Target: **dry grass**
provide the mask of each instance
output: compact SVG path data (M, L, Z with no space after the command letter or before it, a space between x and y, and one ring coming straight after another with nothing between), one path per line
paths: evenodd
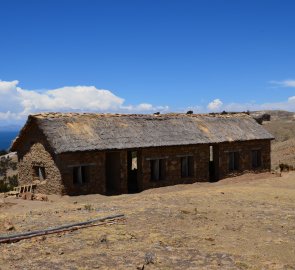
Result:
M281 163L287 164L295 167L295 137L294 139L295 133L295 113L283 111L265 111L271 115L271 122L264 122L263 125L272 135L274 135L275 139L272 143L272 168L275 169Z
M215 184L199 183L148 190L139 194L108 197L99 195L92 195L73 197L50 196L51 202L24 201L15 199L10 201L19 204L1 209L0 222L8 219L13 222L17 231L22 231L45 228L55 225L74 222L117 213L126 213L127 222L108 226L94 227L68 233L27 240L12 244L0 245L0 269L142 269L144 264L146 269L295 269L295 173L285 173L282 178L269 174L249 175L223 180ZM91 209L85 209L85 205L91 205Z

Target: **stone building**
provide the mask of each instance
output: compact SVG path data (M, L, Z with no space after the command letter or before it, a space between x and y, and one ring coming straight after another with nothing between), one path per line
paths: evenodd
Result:
M11 151L17 151L19 160L19 179L20 185L33 183L37 185L37 192L74 195L94 193L109 194L131 193L141 191L149 188L202 181L215 181L229 176L236 175L251 171L258 172L270 171L271 162L270 157L272 136L249 115L243 114L184 114L138 115L58 113L30 115L25 125L11 147Z

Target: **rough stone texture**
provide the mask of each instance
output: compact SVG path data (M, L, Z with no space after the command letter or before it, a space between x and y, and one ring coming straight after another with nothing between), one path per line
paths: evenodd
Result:
M61 179L61 175L59 170L56 164L51 155L45 148L43 144L39 143L34 143L29 150L20 160L18 168L19 170L19 184L22 185L31 184L33 183L37 184L36 192L40 193L55 194L59 194L63 193L64 188ZM45 168L46 175L46 179L44 181L40 181L38 177L35 176L34 170L33 166L41 166Z
M41 130L37 126L33 126L29 131L27 131L23 134L23 138L21 146L17 151L19 160L18 167L18 177L19 185L24 185L29 184L36 183L37 185L35 192L51 194L61 194L64 190L61 180L61 175L59 170L54 159L54 155L52 154L52 150L49 145L46 138ZM46 175L46 179L44 181L40 181L38 177L35 177L34 166L41 166L45 168Z
M141 190L154 187L197 182L198 181L208 181L209 175L208 167L209 165L209 145L194 145L192 146L180 146L170 147L150 148L142 149L141 154L140 164L142 175L142 180L139 176L139 185ZM151 172L150 159L156 159L158 158L164 158L165 166L165 177L163 180L155 181L151 181ZM188 155L193 156L194 162L194 172L192 177L188 177L184 178L181 177L181 157Z
M238 175L242 174L246 172L261 172L270 171L271 167L271 160L270 156L271 148L270 140L254 140L256 141L235 142L227 143L223 143L219 145L218 157L219 165L219 179L231 176ZM231 151L239 151L239 171L229 172L229 160L228 156ZM261 167L254 169L252 167L252 162L251 151L254 150L261 150Z
M93 152L85 152L65 153L57 156L57 163L61 171L62 177L62 183L64 187L63 193L73 195L85 194L98 193L103 194L106 192L105 185L105 153L92 151ZM73 167L82 165L88 165L88 173L87 182L82 184L73 184Z
M23 149L19 151L19 180L21 185L33 183L37 183L37 192L49 194L65 194L74 195L94 193L106 194L106 151L90 151L58 154L58 155L51 154L50 148L46 145L46 141L41 133L36 132L39 134L30 144L25 144ZM197 182L200 181L209 181L209 163L210 155L209 144L197 145L160 147L137 149L137 158L138 164L137 179L139 191L150 188L171 185ZM230 176L244 173L252 170L251 150L261 150L262 166L253 171L260 172L270 170L270 140L256 140L254 141L236 142L217 144L213 145L214 152L213 152L215 167L215 175L220 179ZM119 184L115 193L128 193L128 150L119 150L119 155L120 165ZM163 180L155 181L151 181L151 172L150 159L164 159L165 165L165 176ZM192 177L181 178L181 157L186 156L193 156L194 164L194 172ZM88 173L87 182L82 184L73 184L73 166L88 166ZM228 153L231 151L239 151L240 155L239 166L239 171L229 172L229 163ZM45 168L46 174L46 179L40 182L34 175L34 171L33 166L41 166Z

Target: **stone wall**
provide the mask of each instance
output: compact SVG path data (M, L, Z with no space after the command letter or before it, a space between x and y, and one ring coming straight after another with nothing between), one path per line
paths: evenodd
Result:
M102 194L106 194L106 151L97 151L66 153L57 155L53 155L42 134L39 130L35 130L34 136L21 145L24 147L18 151L19 159L19 181L21 185L25 184L36 183L38 184L37 192L52 194L65 194L74 195L95 193ZM189 183L209 181L209 169L210 149L208 144L206 145L196 145L182 146L160 147L137 149L137 160L138 164L137 175L137 179L139 191L155 187ZM213 145L213 154L215 166L215 176L219 179L252 171L257 172L270 171L270 140L252 140L254 141L225 143ZM120 150L118 156L120 164L119 183L116 193L128 193L128 168L127 164L128 150ZM151 159L163 159L165 170L165 176L162 180L151 181ZM181 158L185 156L193 156L193 175L190 177L181 177ZM82 184L73 183L73 168L76 166L87 166L87 181ZM232 172L229 171L229 151L239 151L239 170ZM262 167L252 170L251 150L261 150ZM45 168L46 174L46 178L43 182L39 180L34 172L34 166L40 166Z
M219 153L219 180L226 177L238 175L242 174L246 172L261 172L270 171L271 167L270 150L271 152L270 146L271 148L270 140L254 140L252 141L223 143L218 145ZM239 170L232 172L229 171L229 152L238 150L239 154ZM254 169L252 167L252 158L251 154L252 150L261 150L261 167Z
M64 188L64 192L63 193L71 195L86 194L107 194L106 185L106 151L90 151L88 152L83 152L65 153L57 156L57 163L60 169L62 176L62 180ZM118 179L119 186L117 188L116 193L128 193L127 184L127 153L126 149L121 151L117 151L121 154L119 155L120 161L120 179ZM73 168L76 166L87 166L88 174L86 183L80 184L73 184Z
M139 172L140 172L138 181L140 190L143 190L148 188L172 185L189 183L193 183L199 181L208 181L209 177L208 167L209 165L209 145L193 145L191 146L177 146L167 147L147 148L140 150L139 167L140 167ZM165 178L161 180L157 181L151 181L151 159L159 159L157 158L163 159L165 170ZM188 155L193 157L194 164L193 169L193 176L189 177L181 178L181 157Z
M21 148L17 150L19 163L18 164L18 177L19 185L33 184L37 184L36 192L42 193L53 194L60 194L63 192L64 188L61 181L61 174L56 163L54 159L54 155L51 154L51 150L43 134L38 127L32 126L29 133L25 134L23 140L21 144ZM40 166L45 168L46 177L42 182L36 175L34 168L34 166Z
M88 194L96 194L94 193L104 194L106 190L105 189L105 152L91 151L89 152L81 152L67 153L61 154L57 156L57 163L62 175L62 184L64 187L63 193L71 195ZM76 166L87 166L87 181L82 184L74 184L73 179L73 168Z
M19 185L33 184L37 184L36 192L40 193L53 194L60 194L63 192L64 188L62 184L60 172L56 164L51 155L45 148L43 144L39 143L36 143L31 146L29 150L21 159L18 166L19 180ZM34 171L34 166L40 166L45 168L46 175L45 179L41 181Z

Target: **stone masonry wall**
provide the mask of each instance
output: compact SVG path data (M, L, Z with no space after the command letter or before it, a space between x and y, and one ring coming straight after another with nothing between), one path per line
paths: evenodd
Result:
M106 151L90 151L88 152L80 152L66 153L62 154L57 157L57 162L62 174L63 185L65 188L64 193L71 195L98 193L99 194L106 194L106 170L105 166L106 158ZM118 193L128 193L127 184L127 150L120 150L120 177L119 181L120 185L117 189ZM87 166L88 173L87 182L82 184L73 184L73 166Z
M20 185L37 183L37 192L49 194L64 194L75 195L95 193L106 194L106 151L97 151L66 153L58 155L52 155L50 149L41 132L37 129L32 133L33 135L22 144L22 149L18 150L19 160L19 181ZM198 182L205 181L209 181L209 144L205 145L199 145L160 147L137 149L138 171L137 170L139 191L155 187ZM214 145L214 158L216 174L219 179L248 172L261 172L270 170L270 140L255 140L253 141L225 143ZM120 150L120 185L118 188L118 193L128 193L128 185L127 150ZM151 159L163 159L165 166L165 176L163 180L151 181ZM87 182L82 184L73 184L73 166L87 166L88 170ZM181 177L181 158L185 156L192 156L194 161L193 164L193 177ZM239 151L239 171L229 172L229 151ZM261 167L254 170L252 168L251 150L261 150L261 158L262 162ZM42 181L39 180L34 171L34 166L40 166L45 168L46 175L46 179Z
M140 159L141 163L139 167L140 167L141 176L138 180L139 185L139 189L142 190L149 188L164 186L179 184L189 183L193 183L199 181L208 181L209 177L209 173L208 169L209 163L209 145L193 145L191 146L176 146L168 147L146 148L141 150L140 155ZM165 179L157 181L151 181L151 170L150 159L156 159L161 157L165 163ZM181 157L186 156L193 156L194 164L194 172L192 177L188 177L184 178L181 177Z
M24 155L20 161L18 166L19 180L19 185L33 184L37 184L36 193L56 194L61 194L64 188L61 181L61 175L59 170L51 155L45 148L43 144L39 143L34 143L30 148L28 152ZM46 178L41 182L39 178L35 173L34 166L40 166L45 168Z
M231 176L242 174L246 172L263 172L270 171L271 165L270 153L271 151L270 147L271 147L269 140L252 140L254 141L237 142L225 143L219 144L219 179ZM238 150L239 154L239 171L229 172L229 152ZM254 169L252 167L252 158L251 154L252 150L261 150L261 167Z
M18 166L18 177L19 185L33 184L37 184L36 192L50 194L61 194L64 188L61 181L61 175L57 165L54 159L54 157L51 153L50 148L43 134L38 127L34 125L26 135L25 133L20 149L18 149L18 157L19 161ZM40 166L45 168L46 179L42 181L37 177L33 166Z
M96 193L103 194L106 192L105 187L105 152L90 151L88 152L82 152L66 153L58 155L57 160L58 165L61 171L64 189L63 193L71 195L90 194L94 194ZM82 184L73 184L73 168L76 166L87 166L87 172L88 176L87 178L87 182Z

